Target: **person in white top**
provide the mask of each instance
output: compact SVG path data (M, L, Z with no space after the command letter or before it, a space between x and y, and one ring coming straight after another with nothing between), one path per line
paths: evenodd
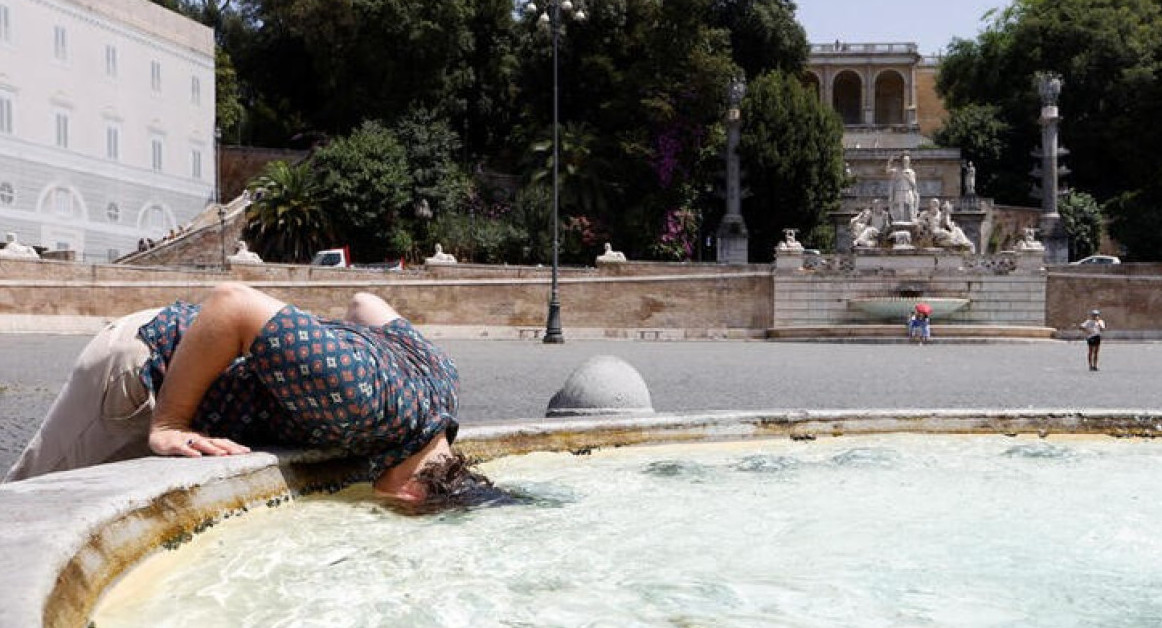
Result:
M1090 317L1085 321L1078 325L1085 332L1088 349L1087 356L1088 360L1089 370L1094 371L1098 371L1098 358L1100 349L1101 337L1102 332L1105 328L1105 324L1101 317L1099 309L1091 310Z

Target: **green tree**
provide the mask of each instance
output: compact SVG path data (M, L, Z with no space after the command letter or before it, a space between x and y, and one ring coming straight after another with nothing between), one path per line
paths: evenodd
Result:
M267 164L262 174L247 186L253 200L246 213L246 240L257 253L267 261L293 263L308 262L317 250L335 246L332 218L322 207L313 175L308 163L291 164L285 161L274 161Z
M563 212L572 215L606 216L609 205L608 195L615 189L607 183L612 173L609 165L594 152L599 140L592 128L585 124L569 122L563 125L559 134L559 154L561 165L558 171L558 182L560 193L560 206ZM535 141L528 152L530 162L526 170L529 175L529 184L551 187L553 169L553 144L551 139Z
M515 91L511 88L520 63L516 50L512 0L476 0L470 3L471 11L468 26L473 43L467 53L467 67L471 68L470 77L463 90L466 108L461 125L464 145L466 158L479 161L503 161L502 151L508 142L515 115Z
M785 228L800 229L804 243L818 244L826 212L836 208L844 178L841 123L834 111L820 104L818 98L795 77L775 70L761 76L750 84L742 108L743 129L739 149L741 165L747 173L747 184L752 194L743 201L743 212L750 234L750 254L752 259L769 259Z
M469 180L455 159L461 147L460 138L450 127L446 119L441 118L432 110L419 108L412 111L394 127L395 134L405 149L412 180L411 203L416 204L426 201L435 214L460 210L469 194Z
M1079 259L1095 253L1100 246L1102 233L1103 217L1099 207L1094 197L1084 192L1070 191L1061 195L1058 206L1065 230L1069 239L1069 249L1070 259Z
M237 133L238 127L241 124L244 112L240 97L240 88L236 71L228 54L221 47L217 47L215 53L215 76L216 124L218 129L222 130L225 137L230 137Z
M412 229L406 214L411 210L412 180L404 147L394 134L378 122L366 122L350 135L335 139L312 155L311 162L323 201L334 221L338 234L350 248L354 260L364 262L382 261L389 253L394 231Z
M1091 192L1101 205L1119 199L1111 215L1119 226L1115 231L1129 235L1138 245L1130 251L1139 258L1162 256L1162 233L1148 228L1159 221L1149 214L1160 210L1143 204L1160 173L1153 148L1162 142L1162 127L1155 122L1162 116L1162 4L1155 0L1015 0L1008 9L993 14L989 27L974 41L955 41L941 67L938 87L952 113L971 105L995 105L998 119L1012 131L997 167L1004 175L993 181L991 192L1000 202L1027 204L1032 179L1023 176L1034 164L1028 152L1040 145L1039 113L1040 103L1032 78L1038 70L1059 73L1065 85L1060 98L1062 144L1071 150L1066 163L1072 171L1068 183Z
M960 148L964 159L973 162L977 172L976 192L983 196L992 196L995 189L1029 184L1029 179L1025 171L1015 173L1005 170L1002 166L1005 150L1010 142L1010 127L1002 118L998 107L990 105L980 105L972 103L952 111L943 127L934 134L933 139L938 146ZM998 180L1006 177L1019 177L1018 181L1006 180L998 184Z
M530 185L518 190L510 220L523 231L523 237L517 244L519 251L519 259L528 263L551 263L552 247L552 236L551 189L544 185Z
M756 77L765 72L776 69L793 74L801 72L807 61L808 46L805 31L794 18L795 3L789 0L715 0L712 9L716 23L730 32L732 57L748 77Z
M261 35L247 47L255 66L261 65L267 74L259 76L257 66L253 75L271 102L283 101L300 113L312 128L330 134L344 134L366 119L381 119L390 125L417 104L462 116L466 106L465 91L472 83L472 69L466 62L475 42L469 29L471 13L469 0L342 0L295 0L276 2L255 2L255 22L261 24Z
M1103 205L1103 213L1110 218L1109 229L1111 236L1125 248L1128 261L1162 261L1162 242L1159 235L1162 231L1162 184L1154 183L1139 189L1127 192L1117 196Z

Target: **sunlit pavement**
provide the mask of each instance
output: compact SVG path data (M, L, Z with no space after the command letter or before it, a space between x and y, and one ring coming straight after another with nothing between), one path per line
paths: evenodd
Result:
M1111 409L1116 408L1162 409L1162 389L1157 384L1162 366L1162 343L1110 341L1103 344L1100 372L1087 371L1084 343L1058 341L960 345L777 343L754 341L650 342L569 340L567 327L565 345L547 345L534 341L443 340L439 343L456 359L461 375L461 418L463 422L543 417L549 400L573 370L593 355L611 354L626 360L640 372L650 389L655 410L662 412L730 410L989 408ZM35 430L88 337L33 334L0 335L0 471L6 470Z

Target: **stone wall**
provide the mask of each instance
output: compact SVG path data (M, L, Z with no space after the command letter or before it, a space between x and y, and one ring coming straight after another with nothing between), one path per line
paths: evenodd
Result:
M1077 335L1077 325L1087 317L1090 310L1096 308L1101 310L1111 337L1154 337L1156 332L1162 329L1162 264L1122 264L1111 267L1062 266L1052 268L1048 274L1046 292L1046 314L1047 324L1071 335Z
M945 124L948 115L942 100L936 90L936 83L939 71L938 64L925 58L925 61L917 65L915 72L917 121L922 135L930 137Z
M869 322L848 304L852 298L905 294L970 298L969 307L941 319L940 324L1036 326L1054 327L1069 335L1091 307L1103 309L1113 337L1155 336L1162 332L1162 264L1123 264L1111 267L1057 266L1043 271L1035 255L1004 267L1006 258L945 255L912 258L894 268L862 266L804 269L780 261L780 267L647 263L560 269L561 320L567 331L585 328L624 337L760 337L773 327L859 324ZM420 325L510 328L511 335L535 336L545 323L550 277L549 268L472 265L411 269L403 273L272 264L186 270L170 268L73 263L64 261L0 259L0 315L112 317L177 300L199 301L214 284L229 280L243 281L327 316L342 316L348 296L359 289L379 294ZM859 256L807 256L819 260Z
M220 173L221 198L223 202L236 197L244 191L250 180L260 175L269 162L281 160L294 164L306 158L308 151L260 148L241 146L232 146L222 145L221 149L220 162Z
M228 270L88 265L46 261L0 260L0 314L112 317L177 300L199 301L215 283L238 279L324 316L341 317L351 294L361 290L379 294L417 324L514 328L535 335L545 324L550 278L549 268L497 267L490 277L481 266L450 267L395 273L369 270L320 268L290 265L237 265ZM637 330L679 329L681 337L760 335L771 325L772 285L770 267L753 270L721 266L701 274L618 275L594 269L562 269L559 284L563 326L574 328Z

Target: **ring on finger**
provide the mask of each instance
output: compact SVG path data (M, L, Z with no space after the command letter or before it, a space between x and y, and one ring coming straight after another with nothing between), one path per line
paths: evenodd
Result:
M187 446L191 446L195 443L195 439L193 438L189 438L191 439L188 439L186 444Z

